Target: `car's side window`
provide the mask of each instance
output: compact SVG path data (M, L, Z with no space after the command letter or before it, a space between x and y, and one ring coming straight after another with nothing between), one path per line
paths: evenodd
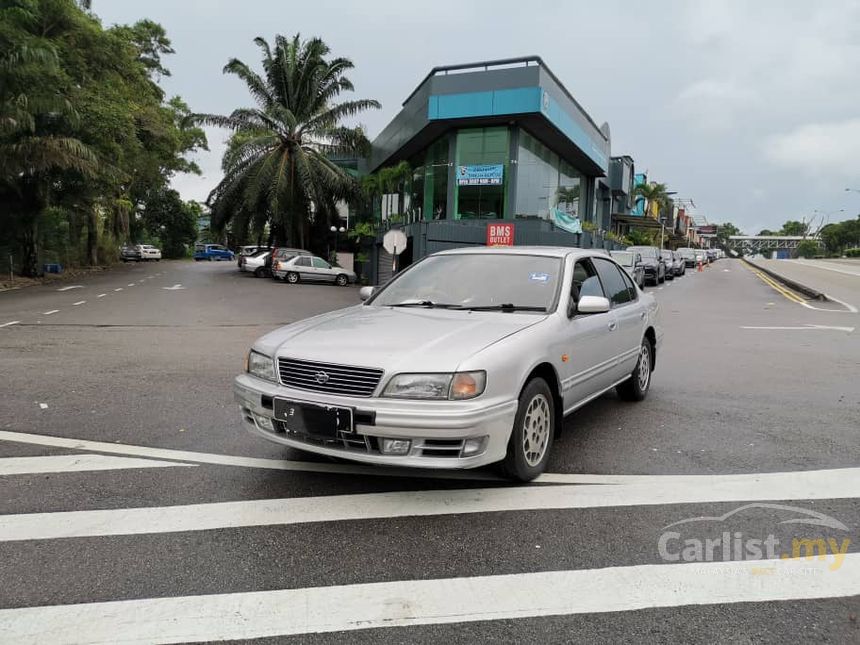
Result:
M635 301L638 297L637 289L632 281L626 271L620 270L621 277L627 286L628 291L630 295L630 300Z
M331 266L324 260L315 256L312 261L315 268L327 269Z
M607 297L611 301L613 305L623 305L631 300L631 296L624 278L614 263L608 260L600 258L594 258L593 261Z
M296 260L295 265L298 266L302 266L307 267L311 266L311 263L309 258L305 257L300 257Z
M577 303L582 296L593 296L606 297L597 274L591 262L587 258L576 262L574 267L571 294L572 299Z

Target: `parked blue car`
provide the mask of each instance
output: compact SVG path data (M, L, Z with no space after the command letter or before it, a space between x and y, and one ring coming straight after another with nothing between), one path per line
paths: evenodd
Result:
M194 261L206 260L211 261L219 261L223 260L234 261L234 253L221 245L215 244L195 244Z

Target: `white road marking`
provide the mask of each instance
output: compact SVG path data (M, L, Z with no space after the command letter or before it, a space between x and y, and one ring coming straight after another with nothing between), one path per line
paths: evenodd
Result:
M115 288L114 291L117 292L121 291L124 289L120 287L121 288Z
M97 296L97 298L101 298L106 296L107 295L106 293L102 293Z
M80 301L73 303L73 306L79 306L86 303L86 302L87 301L84 300Z
M6 323L0 324L0 328L2 328L12 326L20 323L20 321L15 320L17 321L11 321Z
M705 503L792 500L843 499L860 497L860 472L860 468L812 472L782 473L768 477L749 477L735 481L704 477L699 481L689 480L682 486L674 482L613 485L518 486L503 488L413 491L223 502L160 507L127 508L23 514L0 516L0 542L29 540L170 533L256 526L275 526L353 520L471 514L480 513Z
M860 272L852 271L846 269L840 265L835 265L831 263L817 262L812 262L800 260L795 260L795 262L799 264L833 272L849 275L855 277L860 277Z
M828 330L841 331L850 333L854 331L854 327L829 326L821 325L808 324L803 326L741 326L740 329L759 330L800 330L813 331Z
M7 475L34 474L73 472L111 470L174 467L196 467L196 464L191 464L135 458L111 456L96 454L75 454L71 455L60 455L4 458L0 459L0 476Z
M419 479L461 479L483 481L500 481L500 478L488 473L470 470L427 470L387 467L383 468L358 464L297 461L237 456L141 446L0 430L0 441L132 456L247 468L335 474L407 477ZM604 475L561 473L545 473L533 481L538 484L661 484L677 486L686 484L731 485L744 484L753 486L762 481L781 481L785 479L831 477L860 478L860 467L836 469L766 473L747 473L724 475Z
M132 287L135 286L135 283L130 283L126 286L128 287Z
M357 464L345 464L321 462L303 462L274 459L256 458L148 447L15 432L0 430L0 439L19 443L94 451L112 454L130 455L161 459L169 459L192 462L239 467L276 470L356 475L392 476L426 479L457 479L491 481L497 481L501 478L487 473L468 470L422 470L399 468L381 468Z
M180 284L176 284L171 287L162 287L162 289L167 290L184 290L185 288Z
M629 611L651 608L848 597L860 593L860 553L848 553L834 571L835 557L829 556L822 560L800 559L645 565L458 578L414 580L194 596L168 597L0 610L0 627L9 643L111 643L121 637L123 643L171 643L234 640L379 628Z
M63 292L68 291L74 289L76 289L85 288L81 285L73 285L64 287L57 289L58 292Z
M59 309L53 309L55 310L51 310L44 312L43 311L43 315L52 315L60 311Z

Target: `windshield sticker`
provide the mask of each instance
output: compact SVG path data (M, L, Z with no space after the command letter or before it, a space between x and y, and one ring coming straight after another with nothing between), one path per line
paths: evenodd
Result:
M529 280L535 282L546 283L550 280L550 275L546 273L536 273L534 272L529 274Z

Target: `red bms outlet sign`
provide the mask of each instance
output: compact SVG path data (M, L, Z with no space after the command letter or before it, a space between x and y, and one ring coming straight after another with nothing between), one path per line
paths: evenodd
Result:
M499 224L487 224L487 233L486 246L514 246L514 240L515 225L511 223L503 223Z

